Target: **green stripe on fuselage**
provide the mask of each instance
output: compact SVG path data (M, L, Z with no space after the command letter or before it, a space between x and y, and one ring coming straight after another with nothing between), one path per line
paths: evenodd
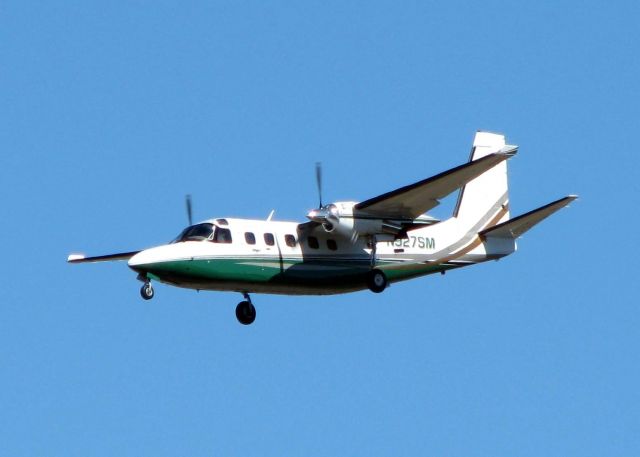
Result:
M162 262L144 266L144 271L150 276L154 276L163 281L187 285L191 283L198 284L209 281L214 282L270 283L317 286L324 286L353 285L364 284L363 277L371 268L369 259L352 259L312 260L296 258L281 259L261 257L263 258L237 257L236 258L190 259ZM437 272L446 269L441 265L430 265L419 263L404 266L396 262L379 260L375 266L383 270L391 282L399 281ZM394 266L400 266L397 270Z

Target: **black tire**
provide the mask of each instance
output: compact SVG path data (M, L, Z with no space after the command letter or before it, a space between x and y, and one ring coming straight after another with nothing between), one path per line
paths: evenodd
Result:
M141 287L140 292L140 294L143 299L148 300L152 299L154 296L154 290L150 283L146 283Z
M388 285L388 281L385 274L381 270L377 269L373 269L367 273L366 278L366 282L367 286L372 292L376 293L380 293L384 291Z
M252 324L255 320L256 316L256 311L254 306L250 302L246 301L242 301L237 305L236 310L236 315L237 319L240 323L244 325L248 325Z

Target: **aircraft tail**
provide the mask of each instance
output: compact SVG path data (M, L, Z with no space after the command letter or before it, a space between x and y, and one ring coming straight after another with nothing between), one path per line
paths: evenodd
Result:
M499 163L468 183L460 189L456 206L453 215L460 220L469 224L479 231L489 226L495 225L509 219L509 205L507 171L507 160ZM470 161L474 161L493 153L502 153L515 156L518 146L506 145L504 135L479 131L475 136L471 153Z

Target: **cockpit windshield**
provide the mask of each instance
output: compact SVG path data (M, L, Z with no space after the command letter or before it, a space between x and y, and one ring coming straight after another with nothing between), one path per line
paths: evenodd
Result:
M190 226L183 230L177 238L173 241L174 243L186 241L199 241L211 239L214 229L213 224L209 223L203 223Z

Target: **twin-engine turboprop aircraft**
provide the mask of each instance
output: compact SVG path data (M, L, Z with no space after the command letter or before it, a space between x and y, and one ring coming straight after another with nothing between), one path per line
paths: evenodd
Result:
M506 160L516 154L517 146L506 145L504 135L478 131L475 137L470 162L432 177L361 202L338 202L322 205L320 168L316 168L320 202L319 208L309 211L306 223L223 218L212 219L191 225L191 200L186 199L190 225L168 244L144 250L95 257L73 254L67 258L70 263L128 260L128 264L142 282L141 296L148 300L155 296L151 280L189 289L232 291L242 293L245 299L237 305L236 315L239 322L246 325L255 321L256 312L249 295L253 293L326 295L369 289L377 293L384 291L388 284L503 257L516 251L516 238L578 197L570 195L514 218L510 218ZM439 204L439 200L459 189L459 197L452 217L441 221L424 214Z

